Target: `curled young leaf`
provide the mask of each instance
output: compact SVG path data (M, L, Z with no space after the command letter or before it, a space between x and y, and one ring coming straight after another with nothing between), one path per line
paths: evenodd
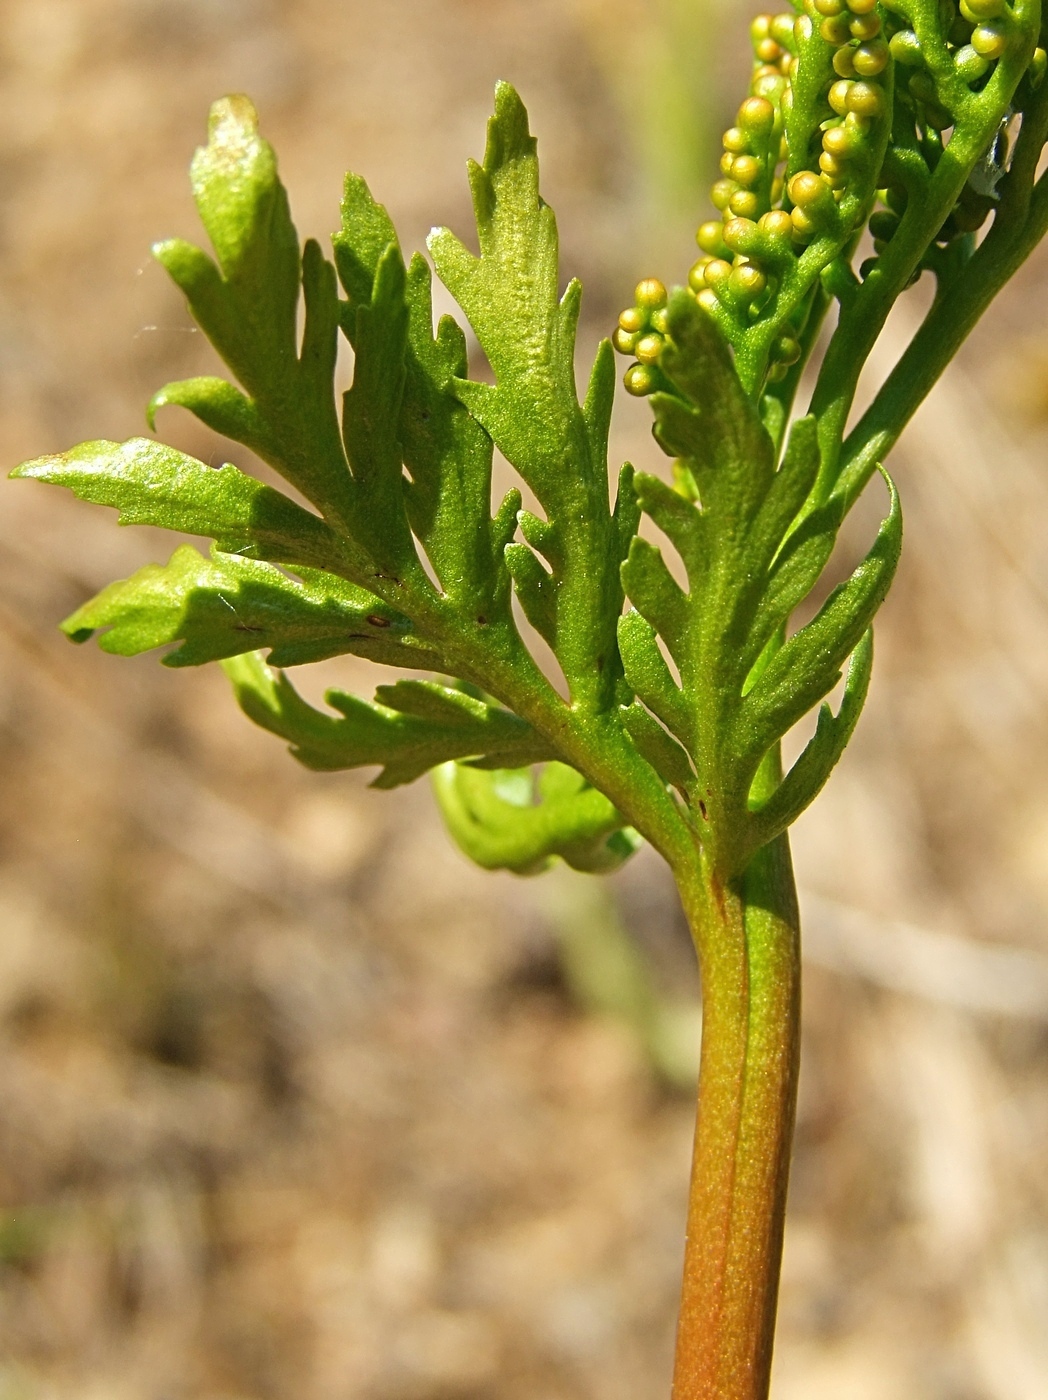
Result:
M447 763L434 771L433 784L448 829L464 854L486 869L507 869L522 875L539 874L558 858L579 871L601 874L619 867L635 852L640 843L636 833L623 825L622 818L606 798L569 766L548 762L536 779L532 770L488 771L459 763Z

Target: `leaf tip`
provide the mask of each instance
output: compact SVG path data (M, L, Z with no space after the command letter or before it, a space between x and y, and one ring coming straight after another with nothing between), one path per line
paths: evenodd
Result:
M667 322L670 336L674 340L683 341L698 338L707 343L726 342L714 318L687 289L675 286L670 293L667 305Z
M503 79L496 83L494 113L488 124L488 139L483 168L489 174L516 159L534 157L536 149L536 142L530 131L528 112L515 88Z
M151 254L157 261L166 266L168 259L174 255L182 240L171 238L155 241L151 246Z
M496 80L494 92L495 102L495 118L501 122L518 124L522 121L527 125L527 112L522 100L513 85L504 79Z
M8 479L32 479L46 476L49 470L57 460L55 457L42 457L22 462L9 471Z
M208 123L208 143L213 146L239 146L258 136L259 124L258 113L251 99L243 93L228 94L214 102L210 107Z
M407 273L402 252L398 242L392 240L382 252L376 270L373 300L378 300L381 292L388 290L402 293L407 279Z

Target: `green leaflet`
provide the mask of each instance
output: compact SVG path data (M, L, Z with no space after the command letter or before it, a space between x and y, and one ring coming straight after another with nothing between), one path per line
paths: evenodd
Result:
M657 439L679 460L699 499L694 503L653 477L639 475L635 487L642 507L676 547L686 568L687 591L678 584L657 548L635 538L621 575L632 607L618 625L626 681L665 729L630 718L633 739L661 774L697 803L719 862L740 872L754 851L784 829L817 794L853 730L868 687L872 650L864 637L894 575L902 540L898 498L890 481L891 508L869 553L850 578L836 588L811 622L785 641L782 632L791 613L819 581L842 523L837 503L801 516L820 466L815 421L796 422L781 465L776 469L772 440L735 374L728 348L710 318L683 292L669 303L669 341L660 365L677 392L653 395ZM779 787L753 811L751 793L760 764L789 729L835 686L851 653L856 652L839 715L824 709L815 738ZM672 735L691 759L693 774L669 746ZM680 674L677 682L659 642Z
M574 374L575 333L580 289L574 282L561 300L559 290L558 242L555 215L539 196L537 147L520 100L507 84L499 84L483 166L469 165L481 257L475 257L447 229L431 233L428 243L439 275L468 317L496 376L496 386L461 383L458 393L543 501L573 498L585 485L582 471L566 472L568 452L575 447L589 457L591 446L576 394Z
M507 869L522 875L540 874L558 857L577 870L600 874L616 868L638 849L639 839L605 797L572 769L560 763L547 763L536 781L531 770L487 771L457 763L446 763L433 772L433 785L448 829L463 853L485 869Z
M390 246L379 262L370 303L357 310L354 375L351 389L344 395L342 431L348 459L353 469L351 517L354 531L376 563L381 576L428 590L428 581L419 564L405 509L399 424L403 395L409 311L405 300L406 272L398 247Z
M881 524L873 547L849 578L835 588L814 619L776 650L740 706L736 728L740 751L746 754L759 757L839 681L843 663L858 646L888 590L898 562L902 538L901 511L895 485L885 476L891 495L891 511Z
M154 253L184 293L193 316L241 384L244 394L220 381L201 379L168 386L153 400L153 410L164 403L179 402L220 431L245 443L285 475L323 512L342 519L347 507L349 473L340 436L332 388L337 346L338 308L334 271L312 241L301 255L285 192L279 180L272 148L259 135L256 111L246 97L232 97L213 104L207 146L197 151L191 170L195 201L218 261L180 239L157 244ZM300 349L296 324L300 287L305 292L305 325Z
M532 550L520 543L511 543L505 549L505 561L526 618L546 642L555 650L557 641L557 580L543 565Z
M543 551L552 567L547 584L540 575L541 566L523 557L530 546L517 546L508 561L525 611L555 651L576 704L591 712L608 708L620 675L615 644L615 624L623 602L617 568L636 524L629 473L622 478L615 516L608 507L607 438L614 387L614 356L607 342L598 351L584 404L579 403L575 380L575 340L581 289L574 281L560 297L556 220L539 195L537 150L522 103L509 85L499 84L483 164L469 167L480 252L477 258L446 228L432 233L428 243L438 274L468 317L494 373L494 386L456 377L455 392L536 495L546 517Z
M817 796L846 747L861 713L869 687L873 660L873 632L868 629L851 657L842 700L836 716L825 703L820 710L815 734L783 780L767 799L753 805L753 821L756 832L755 844L763 844L785 830Z
M63 454L36 459L16 467L11 476L65 486L81 499L119 509L119 524L146 524L213 538L222 552L321 569L354 568L355 546L332 530L325 522L275 490L227 464L216 469L155 441L138 437L124 443L86 442Z
M492 440L450 392L455 379L466 374L465 334L450 316L443 317L434 336L431 273L425 260L416 254L408 268L404 288L408 312L398 441L410 479L403 484L407 519L429 558L447 601L472 620L508 614L508 581L501 553L514 532L520 495L512 492L493 521L490 516ZM336 268L349 299L342 312L342 324L354 347L358 348L382 261L397 244L396 234L384 208L376 203L360 177L347 176L342 209L342 227L333 240Z
M692 706L673 676L658 644L656 629L637 611L630 610L619 620L618 637L627 682L637 696L673 733L677 734L686 749L691 750L697 741Z
M327 691L325 701L340 713L338 717L319 711L303 700L283 674L270 669L255 652L222 662L242 709L257 724L289 741L293 755L307 767L326 772L381 764L383 770L371 785L387 789L412 781L438 765L456 758L475 758L498 767L542 761L550 756L548 745L516 716L472 695L433 682L407 681L379 688L375 703L337 691Z
M213 430L246 446L265 460L272 461L279 456L278 449L255 402L230 383L215 376L200 376L170 383L153 395L147 406L147 422L151 431L156 431L156 414L162 408L175 405L187 409Z
M410 622L361 589L315 570L301 570L298 583L270 564L214 551L208 560L187 544L175 551L167 565L147 565L130 578L113 583L69 617L61 626L73 640L83 642L99 630L102 650L128 656L178 641L184 644L163 658L168 666L198 665L267 647L275 665L299 665L353 652L387 664L410 667L439 665L439 659L413 637Z
M695 774L686 751L641 704L634 703L620 710L622 721L637 750L666 782L676 788L690 799L694 792Z

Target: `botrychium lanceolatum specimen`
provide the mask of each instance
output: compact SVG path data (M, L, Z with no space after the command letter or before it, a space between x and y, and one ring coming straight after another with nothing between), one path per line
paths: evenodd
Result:
M799 924L786 830L825 784L857 721L871 676L873 618L891 582L902 539L898 497L886 475L888 510L867 555L799 628L790 619L821 581L844 517L990 300L1042 237L1048 222L1048 176L1037 175L1048 126L1045 39L1038 0L805 0L796 12L755 19L753 80L729 130L697 261L676 292L646 278L613 334L631 393L650 396L657 441L673 461L671 479L625 467L609 482L607 443L616 376L612 343L601 344L582 398L574 377L580 285L560 294L556 221L539 194L535 141L515 91L500 84L483 163L470 167L480 255L443 229L429 238L432 267L472 325L495 382L471 380L463 330L450 316L433 325L430 262L404 258L388 216L359 178L348 176L332 262L312 240L301 249L272 152L245 97L219 101L192 167L193 192L215 256L176 239L154 249L236 382L200 377L161 388L148 413L177 404L270 464L309 503L306 507L232 464L214 469L151 438L87 443L15 470L119 510L121 522L153 524L214 541L208 557L189 545L84 603L63 628L123 655L169 644L169 666L222 662L244 711L314 769L379 767L379 788L433 773L442 811L459 846L483 865L533 873L558 858L583 871L611 870L647 840L668 860L703 964L704 1019L699 1106L674 1386L675 1400L762 1400L767 1395L797 1068ZM858 377L896 299L925 274L936 292L913 339L857 421L848 426ZM307 704L287 676L297 666L348 652L416 673L365 698L329 691L326 710ZM500 449L539 505L527 512L517 489L491 503L493 449ZM779 740L821 703L812 738L784 773ZM339 401L334 378L340 336L355 352L352 385ZM637 532L647 515L680 557L675 565ZM555 686L528 645L537 632L563 672ZM803 413L794 404L806 370L812 393ZM822 703L845 678L837 709Z

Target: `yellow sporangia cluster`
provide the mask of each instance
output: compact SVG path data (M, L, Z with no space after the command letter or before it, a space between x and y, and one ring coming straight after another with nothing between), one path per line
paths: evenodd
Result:
M749 94L739 107L734 124L724 133L720 175L710 193L720 217L703 223L696 234L702 255L689 272L688 285L701 304L726 306L736 318L756 319L776 289L785 265L831 221L847 184L849 159L875 119L885 115L887 102L878 81L889 61L875 0L812 0L811 15L758 15L751 27L754 61ZM792 104L799 46L817 23L823 36L836 46L834 81L827 94L830 113L822 134L822 150L816 168L796 171L786 180L790 153L785 128ZM626 387L635 394L648 394L658 381L655 369L665 332L658 313L665 304L664 288L657 304L650 301L653 283L643 282L638 289L636 305L621 313L615 347L638 361L626 373ZM791 335L782 335L772 349L770 376L781 377L800 355L800 346Z
M700 224L696 237L702 255L689 271L688 286L701 304L728 312L728 323L741 328L758 320L798 255L823 232L845 237L874 204L871 134L876 129L883 139L889 104L885 83L892 59L895 63L895 94L919 138L933 145L953 123L909 20L875 0L804 0L806 14L758 15L751 27L754 62L749 93L724 137L719 177L710 192L718 217ZM957 74L969 89L978 91L1010 44L1017 24L1005 0L941 0L943 36ZM629 392L643 396L659 385L658 361L665 336L666 290L650 278L637 286L635 305L622 312L615 336L616 349L635 358L624 379ZM828 64L826 48L816 43L813 70L825 75L813 93L810 83L803 89L814 106L801 126L806 150L792 153L788 142L801 49L817 35L833 50ZM993 191L970 181L938 238L940 245L980 227L993 205ZM906 191L890 186L875 192L882 206L869 220L875 254L881 253L897 228L906 206ZM796 338L783 333L771 349L768 379L781 379L802 353ZM1048 68L1048 56L1038 47L1027 77L1036 86ZM848 227L839 206L850 188L861 193L862 208L847 207ZM866 186L853 183L859 168ZM865 277L873 259L859 270Z

